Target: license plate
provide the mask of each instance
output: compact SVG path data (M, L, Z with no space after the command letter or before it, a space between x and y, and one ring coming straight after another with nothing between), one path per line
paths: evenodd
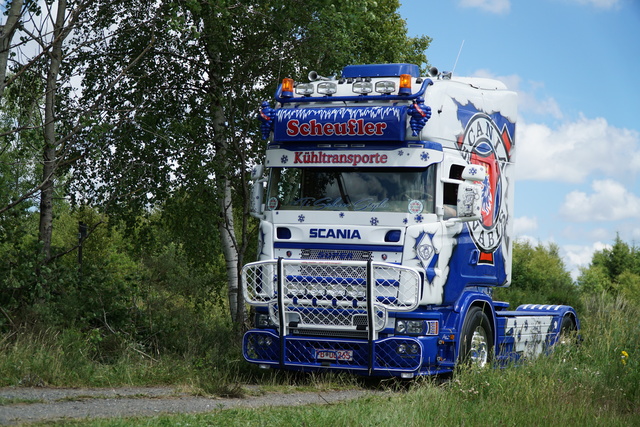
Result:
M319 360L345 361L351 361L353 358L353 350L316 350L316 359Z

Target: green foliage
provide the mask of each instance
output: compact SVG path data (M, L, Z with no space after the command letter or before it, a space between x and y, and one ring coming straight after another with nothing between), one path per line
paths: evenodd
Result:
M591 263L587 268L583 268L577 281L581 291L586 294L592 295L604 292L615 297L621 296L636 305L640 305L640 249L634 245L628 245L618 235L612 247L595 252Z
M215 206L226 176L232 178L234 204L245 206L247 193L245 172L262 153L255 110L262 99L270 99L282 77L305 75L312 69L331 75L350 63L411 62L426 66L425 51L430 41L429 37L408 38L406 25L397 12L398 0L332 2L325 0L301 1L293 0L246 1L240 5L224 1L144 2L136 0L132 3L116 2L109 8L91 10L100 27L111 23L119 13L118 29L100 50L83 51L79 58L87 66L82 93L87 100L95 99L109 87L112 75L117 75L123 63L132 58L141 58L105 101L105 114L85 136L89 147L103 147L91 155L84 154L74 170L73 188L93 203L108 205L109 213L133 221L150 206L162 206L173 199L182 199L185 192L193 202L188 205ZM209 223L216 225L220 215L209 215ZM98 178L109 185L97 187L93 183Z
M543 304L563 304L572 306L580 312L581 304L578 290L566 269L560 256L558 246L554 244L547 246L539 244L535 247L526 241L514 241L513 248L512 283L509 288L495 289L494 298L509 302L513 308L526 303Z
M344 425L373 426L398 424L399 420L405 425L483 425L536 426L541 424L622 426L637 425L640 420L637 403L640 398L640 335L639 310L622 302L605 296L585 297L586 307L581 334L584 341L578 345L569 343L560 345L549 355L501 369L467 370L443 381L428 378L405 383L401 393L380 393L354 400L329 405L277 406L215 410L209 413L195 415L187 414L90 421L82 420L83 425L99 426L108 425L203 425L222 426L267 425L300 425L311 426ZM313 376L298 377L300 383L314 385ZM622 350L629 354L623 363ZM285 392L290 392L292 387L284 387ZM306 390L297 386L296 391Z
M28 196L30 189L36 185L40 168L38 163L35 159L42 144L41 134L36 127L41 111L41 84L34 73L25 73L24 77L15 84L5 89L0 100L0 232L16 227L28 214L29 209L35 205L35 201ZM13 205L12 209L2 212L4 207ZM1 234L0 241L4 240Z

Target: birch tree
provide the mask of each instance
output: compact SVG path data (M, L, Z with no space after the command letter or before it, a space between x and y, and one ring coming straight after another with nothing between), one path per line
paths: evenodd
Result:
M347 63L386 62L412 62L426 66L425 50L430 41L427 37L411 38L407 36L405 23L397 13L398 0L346 0L337 5L327 0L193 0L148 2L132 0L128 19L119 21L117 34L111 39L102 56L92 56L87 63L86 96L91 98L105 89L104 75L113 74L118 65L114 57L133 57L154 37L153 46L141 62L127 74L105 103L104 114L100 117L101 138L109 148L96 157L84 157L78 164L75 191L94 203L105 206L111 214L133 220L157 207L183 232L183 243L198 248L211 259L223 253L226 270L226 285L231 319L239 325L245 320L244 304L239 291L239 272L247 257L247 251L254 236L250 236L248 172L263 152L256 113L261 101L271 98L281 77L299 78L312 69L327 74L337 73ZM145 13L158 16L154 21L144 19ZM96 187L96 180L105 184Z
M62 179L75 165L78 160L104 147L87 144L92 140L87 136L95 131L94 126L102 112L104 100L123 77L145 53L147 46L143 46L140 54L134 58L117 58L118 68L116 73L104 77L103 91L89 98L83 95L80 89L86 70L85 60L86 52L97 54L102 50L106 39L113 36L113 25L117 20L117 11L127 8L126 1L76 0L61 0L40 2L12 0L4 27L0 60L8 57L8 65L2 70L11 69L11 78L1 80L12 86L28 76L39 75L42 81L42 113L40 123L30 124L29 128L15 127L4 136L39 129L41 137L40 177L31 187L14 200L0 206L0 212L6 211L34 197L39 197L39 239L41 243L42 260L46 263L52 258L51 241L54 213L54 199L70 197L63 185L69 184ZM19 34L19 43L10 43Z
M388 62L411 61L426 65L425 50L429 42L429 38L410 39L406 33L406 27L396 11L399 5L397 1L345 1L339 9L330 1L255 1L233 2L201 1L190 10L201 20L202 35L201 40L207 56L208 74L207 80L209 113L212 125L212 142L216 149L215 163L217 194L220 199L219 228L226 263L229 304L232 319L240 324L244 319L244 304L239 289L239 272L243 263L247 246L248 193L246 171L261 151L254 113L247 112L247 104L257 109L260 100L273 92L281 73L299 75L302 70L310 71L309 65L320 66L323 72L334 73L349 62ZM234 192L241 196L242 224L238 227L234 221ZM266 91L259 88L266 83Z
M11 50L11 46L14 34L19 24L22 13L23 5L23 0L12 0L8 6L5 23L0 28L0 98L2 98L2 94L6 85L5 81L8 61Z

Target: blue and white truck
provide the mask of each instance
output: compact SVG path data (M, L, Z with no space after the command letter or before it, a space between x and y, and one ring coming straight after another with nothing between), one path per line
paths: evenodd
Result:
M493 288L509 286L511 282L515 135L517 96L500 82L488 79L456 77L433 68L423 77L418 66L411 64L377 64L345 66L340 77L325 78L311 71L308 83L285 78L275 94L275 108L263 101L260 113L262 135L267 141L265 163L253 169L253 215L260 218L258 260L242 267L242 289L246 302L255 308L254 327L243 336L244 359L265 368L309 371L336 370L375 376L396 376L404 378L451 372L458 363L488 364L531 357L549 350L560 338L562 332L580 328L576 312L570 306L527 304L510 311L508 303L492 300Z

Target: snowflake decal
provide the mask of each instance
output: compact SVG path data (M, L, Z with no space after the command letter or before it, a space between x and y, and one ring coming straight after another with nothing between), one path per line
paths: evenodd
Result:
M288 161L288 157L287 155L283 155L281 158L281 162L284 164L286 164Z
M423 216L419 214L420 215L416 215L414 219L415 219L416 222L421 223L423 220Z
M430 157L428 151L427 153L426 151L421 153L420 158L423 161L428 161Z
M340 212L339 215L340 218L344 218L345 215L344 212Z
M479 171L475 168L470 168L468 172L470 175L475 176L478 172Z
M301 215L298 216L298 221L301 222L301 223L305 221L305 216L301 214Z
M399 150L397 154L400 156L403 156L404 155L404 151L403 150Z
M378 218L376 217L372 217L370 221L371 225L373 226L377 226L379 222Z
M407 224L408 223L408 219L406 218L403 219L403 224Z

